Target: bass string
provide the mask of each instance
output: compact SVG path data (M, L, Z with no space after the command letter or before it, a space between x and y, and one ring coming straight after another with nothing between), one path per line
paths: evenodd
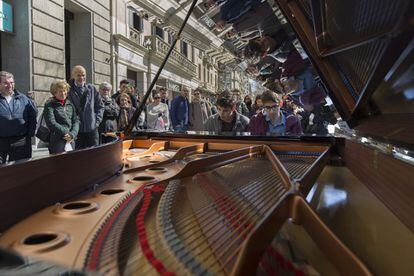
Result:
M261 204L265 206L261 206L263 207L266 207L266 205L264 204ZM274 194L272 195L268 195L272 197L273 196L274 196ZM282 190L280 194L283 194L283 192ZM280 189L283 190L283 189L284 188ZM241 233L244 234L246 233ZM232 238L231 236L230 238Z
M246 184L246 185L247 186L249 183ZM121 250L122 250L122 249L121 248Z

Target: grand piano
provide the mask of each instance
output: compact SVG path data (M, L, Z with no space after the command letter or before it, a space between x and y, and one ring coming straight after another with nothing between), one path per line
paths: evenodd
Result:
M0 207L0 275L7 275L101 275L210 275L373 275L412 275L414 271L414 160L412 152L414 148L414 2L406 0L380 1L277 0L277 5L298 37L325 86L341 117L350 127L349 131L337 130L336 135L324 136L279 137L242 135L236 136L166 133L135 132L128 135L106 136L106 143L93 148L0 166Z

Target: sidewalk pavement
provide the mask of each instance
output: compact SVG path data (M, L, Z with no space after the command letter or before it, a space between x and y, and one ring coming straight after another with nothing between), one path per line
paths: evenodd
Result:
M37 148L36 146L32 146L32 158L41 158L49 156L49 153L48 148Z

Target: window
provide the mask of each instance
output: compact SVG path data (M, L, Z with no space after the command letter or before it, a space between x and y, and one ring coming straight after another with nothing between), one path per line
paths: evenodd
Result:
M138 31L142 32L143 30L143 20L135 11L130 8L128 9L129 15L129 26L133 28Z
M202 72L201 64L198 64L198 77L200 81L201 79L201 70Z
M129 69L127 69L127 79L131 82L133 86L135 86L137 82L137 72Z
M184 56L188 57L188 44L186 42L182 41L181 44L181 52Z
M156 35L162 39L164 39L164 31L161 27L155 26L154 30L155 34Z
M142 18L135 13L133 15L133 28L139 31L143 31L143 25Z

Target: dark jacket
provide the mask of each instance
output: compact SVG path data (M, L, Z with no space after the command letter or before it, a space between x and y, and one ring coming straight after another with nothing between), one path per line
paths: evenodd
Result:
M326 94L324 90L317 86L314 86L316 87L307 90L302 93L299 98L300 104L304 106L315 105L317 105L323 102L326 96Z
M117 131L117 120L119 115L120 109L114 98L102 98L103 103L104 105L104 109L103 120L100 125L98 129L99 133L113 132Z
M249 113L249 116L247 116L251 119L255 114L256 116L258 108L255 104L252 104L252 107Z
M73 79L69 83L71 87L68 94L68 98L74 106L77 114L79 116L80 122L79 133L85 133L95 131L103 120L104 106L102 99L99 93L95 87L91 84L87 84L83 87L76 87Z
M302 57L296 49L292 49L287 57L286 61L282 64L281 65L283 73L282 73L281 77L285 77L288 78L292 76L295 76L299 74L309 67L309 65L306 61L302 59Z
M45 122L51 133L51 135L56 135L62 138L65 134L69 133L74 140L78 134L79 128L79 118L77 117L75 108L70 101L66 100L64 105L54 98L51 98L46 102L43 113Z
M36 108L31 100L22 93L15 90L10 103L7 103L7 99L0 95L0 138L12 137L21 136L26 136L30 137L34 136L36 129Z
M253 135L265 135L267 134L269 129L269 125L267 121L266 122L266 117L260 112L252 117L250 120L250 125L249 123L248 131ZM301 123L298 117L292 114L285 114L286 118L285 133L282 135L298 135L302 134L302 130Z
M131 107L127 108L120 108L119 116L118 117L117 121L118 131L124 131L128 125L136 109L134 107ZM142 111L140 116L132 130L136 130L140 129L140 125L142 122L143 119L145 122L145 116L142 120L142 114L146 114L144 113L146 112Z
M204 130L218 133L222 133L222 120L220 120L219 114L215 114L215 115L210 116L207 120L204 125ZM235 111L236 115L235 121L232 132L244 132L246 131L249 124L249 118L240 114L236 112Z
M247 117L248 116L250 111L249 110L245 102L241 101L238 101L236 104L236 109L238 113L243 115Z
M181 125L185 126L188 125L189 119L189 114L190 116L189 109L190 105L188 99L179 95L172 100L171 105L170 118L171 116L172 127L177 127L175 126Z
M246 13L253 8L261 4L261 0L228 0L221 6L220 11L220 19L228 23L232 23L238 19Z
M50 137L49 148L51 153L56 153L63 152L67 140L63 139L64 134L69 134L75 140L79 130L79 119L76 113L75 107L73 105L70 101L66 100L63 106L56 98L51 98L46 102L43 113L44 119L46 124L50 131Z
M238 34L241 39L247 41L254 38L267 35L272 35L278 31L282 27L274 13L272 8L269 3L266 1L261 3L261 4L250 10L233 22L233 28Z

